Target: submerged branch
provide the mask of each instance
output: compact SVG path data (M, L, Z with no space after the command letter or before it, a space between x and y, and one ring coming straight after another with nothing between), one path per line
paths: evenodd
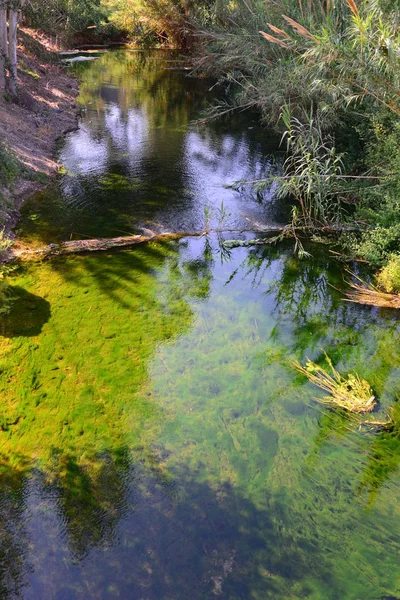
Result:
M314 225L295 226L287 225L262 230L263 233L274 235L277 237L267 239L259 238L251 240L228 240L224 241L224 246L231 248L242 247L248 247L260 245L268 245L287 238L293 238L297 240L297 234L302 234L310 236L314 234L327 235L335 234L336 235L346 232L358 232L362 229L358 226L334 225L327 225L318 227Z
M46 247L31 249L22 248L13 250L10 255L10 260L17 259L26 261L58 256L99 251L107 251L116 248L125 248L140 244L151 242L158 242L178 240L187 237L200 237L212 233L221 233L219 230L203 229L199 231L185 232L172 232L154 233L150 232L150 235L139 235L123 236L111 238L96 238L84 240L72 240L56 244L50 244ZM263 228L261 231L266 234L278 234L284 231L285 227L279 227ZM242 229L224 230L233 233L243 233L246 231L254 231L254 229Z
M111 238L98 238L83 240L72 240L57 244L50 244L44 247L35 249L17 248L11 252L10 259L30 260L81 253L110 250L114 248L124 248L153 241L158 242L181 239L187 237L200 237L207 234L229 232L234 233L255 232L258 230L242 228L222 230L203 229L199 231L185 232L176 232L150 233L150 235L141 235L123 236ZM269 238L248 240L227 240L223 242L226 247L232 247L266 245L276 242L288 237L296 238L298 234L312 235L316 233L329 235L352 231L361 231L358 226L334 225L317 227L313 225L297 226L285 225L287 226L259 227L258 232L268 236L274 236Z
M321 366L308 359L304 367L297 362L293 363L294 367L301 373L307 377L309 381L321 389L329 393L329 395L322 398L315 398L315 400L323 404L344 409L351 412L358 413L367 413L373 411L376 404L376 400L372 390L368 382L360 378L358 374L349 373L345 378L334 368L331 360L325 353L325 357L331 370L331 374Z

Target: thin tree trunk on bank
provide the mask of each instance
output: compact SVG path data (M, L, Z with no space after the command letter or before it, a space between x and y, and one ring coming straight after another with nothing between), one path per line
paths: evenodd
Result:
M6 76L5 72L6 64L6 57L8 57L7 28L7 9L0 6L0 89L4 89L6 84Z
M9 16L9 59L10 73L9 90L11 94L14 98L17 94L17 34L19 15L19 11L10 9Z

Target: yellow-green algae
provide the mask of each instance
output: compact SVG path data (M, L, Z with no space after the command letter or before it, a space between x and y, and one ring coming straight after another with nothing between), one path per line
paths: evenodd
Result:
M237 249L223 261L207 239L197 239L104 255L77 257L27 267L12 280L19 297L10 320L3 324L2 359L2 452L4 485L0 497L3 557L2 575L6 566L14 576L2 579L3 597L20 588L25 597L66 597L211 598L216 594L229 599L339 598L396 597L399 593L399 413L396 405L392 430L373 435L357 428L357 420L314 404L315 389L292 371L290 363L294 358L320 360L323 346L339 369L368 377L381 403L381 411L395 404L400 392L399 326L391 314L340 303L340 296L326 282L337 283L339 275L326 260L299 262L283 251Z

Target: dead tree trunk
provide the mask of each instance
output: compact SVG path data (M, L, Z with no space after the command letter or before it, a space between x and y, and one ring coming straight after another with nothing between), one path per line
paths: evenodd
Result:
M7 10L5 6L0 1L0 89L4 89L6 85L6 59L8 56L7 24Z

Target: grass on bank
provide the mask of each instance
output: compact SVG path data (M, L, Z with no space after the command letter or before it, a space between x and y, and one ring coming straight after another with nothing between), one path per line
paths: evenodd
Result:
M20 164L17 158L10 148L8 147L0 140L0 185L10 189L17 179L20 172Z

